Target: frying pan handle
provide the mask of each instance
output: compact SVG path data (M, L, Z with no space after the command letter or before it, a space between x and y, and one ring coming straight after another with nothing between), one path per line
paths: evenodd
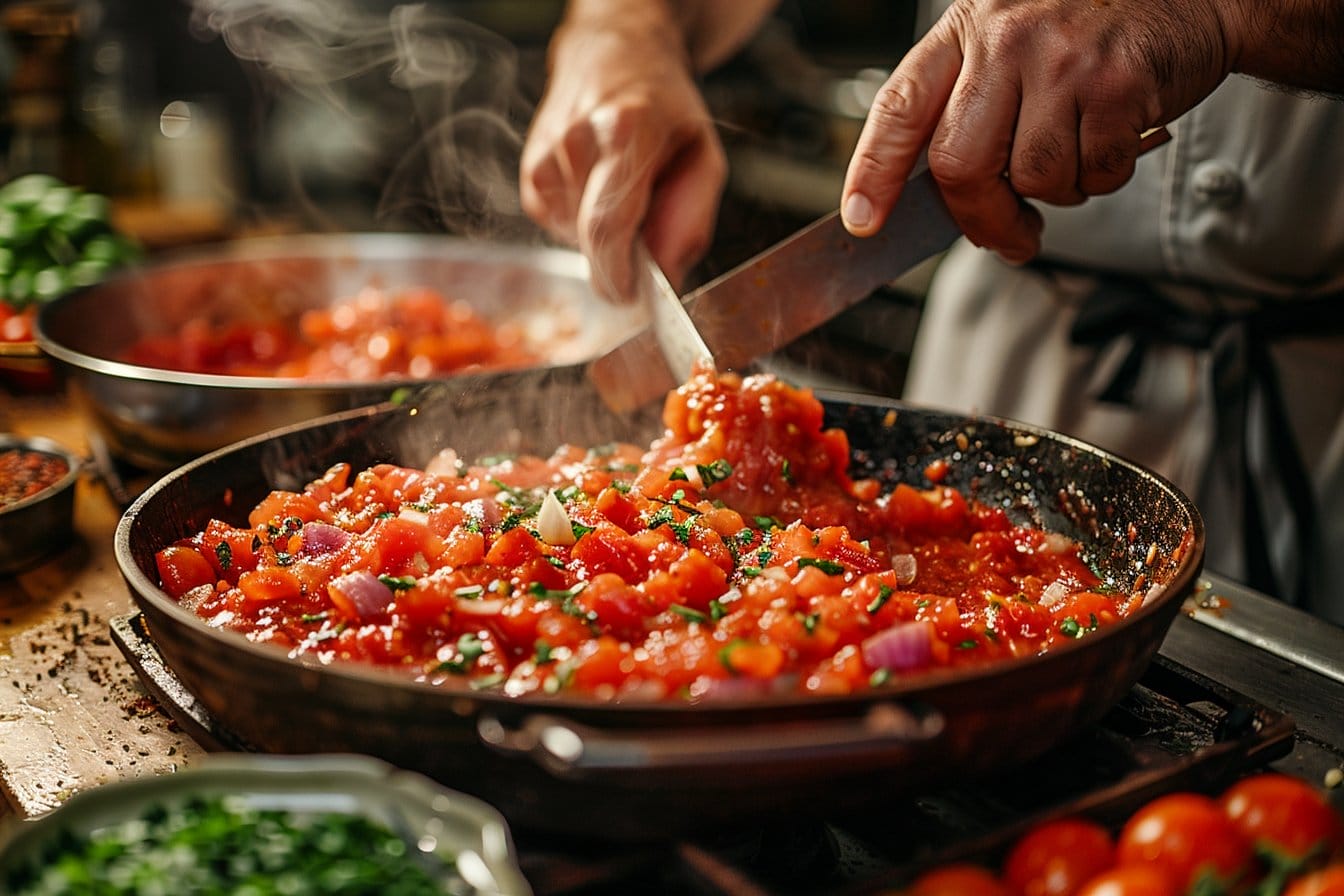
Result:
M631 729L599 729L544 712L524 717L516 727L510 727L493 714L482 714L478 719L478 735L482 742L499 753L531 759L558 777L571 778L594 774L608 776L625 772L692 772L731 765L738 768L763 767L780 764L847 763L928 744L940 736L944 728L944 716L933 710L914 711L897 703L875 703L862 716L716 728L702 727L667 730Z

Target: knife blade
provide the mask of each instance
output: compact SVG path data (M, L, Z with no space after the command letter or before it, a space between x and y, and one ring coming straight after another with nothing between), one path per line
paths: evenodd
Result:
M687 381L696 365L702 363L713 365L714 358L678 295L643 243L638 241L635 248L637 272L636 299L650 309L652 331L657 341L663 359L670 373L679 383Z
M716 364L723 369L741 368L816 328L926 259L950 246L961 233L946 207L928 170L909 179L882 229L871 237L854 237L844 227L836 210L684 297L680 302ZM659 398L685 381L663 361L657 327L649 327L589 364L588 375L610 408L627 412Z

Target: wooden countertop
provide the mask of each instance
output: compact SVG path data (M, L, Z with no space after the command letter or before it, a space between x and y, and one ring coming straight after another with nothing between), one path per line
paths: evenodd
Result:
M48 561L15 576L0 577L0 794L0 816L11 811L25 818L44 814L76 791L120 778L169 772L202 754L202 749L184 734L147 693L109 635L109 620L130 610L133 603L113 558L113 536L121 512L99 479L87 470L76 485L74 541ZM90 456L83 421L62 395L13 395L0 386L0 431L50 437L76 453Z

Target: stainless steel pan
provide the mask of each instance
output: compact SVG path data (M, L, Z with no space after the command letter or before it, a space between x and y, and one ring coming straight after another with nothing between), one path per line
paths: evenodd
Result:
M289 320L305 310L350 298L366 286L426 286L467 302L489 321L527 321L529 343L542 367L573 365L593 359L643 327L648 315L643 308L614 306L601 300L590 288L587 262L578 252L432 235L398 234L330 234L248 239L182 252L60 298L43 308L37 323L37 344L55 361L74 395L115 455L159 472L248 436L293 423L385 400L399 389L423 387L423 380L322 382L260 377L207 375L147 368L119 361L129 346L144 336L177 333L188 320L203 319L218 323L258 318ZM497 373L442 377L467 389L489 386Z

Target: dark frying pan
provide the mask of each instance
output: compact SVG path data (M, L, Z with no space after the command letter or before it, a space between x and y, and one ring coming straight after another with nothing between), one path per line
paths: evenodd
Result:
M949 483L982 500L1008 508L1012 517L1077 537L1106 584L1123 591L1147 590L1147 604L1121 623L1048 653L987 668L943 672L844 697L750 696L706 703L605 703L572 695L512 697L460 687L420 685L370 667L289 660L282 652L207 626L157 588L154 551L219 517L236 523L271 488L299 489L335 462L423 464L442 446L468 457L507 449L548 454L561 440L590 445L619 438L645 442L659 430L655 414L624 420L574 406L574 370L522 374L507 387L422 399L410 405L361 409L256 437L203 457L161 479L127 511L116 533L117 562L168 664L222 726L258 749L279 752L361 751L421 772L496 804L514 824L591 837L642 839L699 831L785 811L820 811L883 800L956 777L962 780L1036 756L1110 709L1142 674L1201 570L1204 524L1189 499L1154 474L1083 443L1042 430L987 418L970 418L879 401L826 398L828 421L849 431L856 474L923 484L922 471L933 458L952 461Z

